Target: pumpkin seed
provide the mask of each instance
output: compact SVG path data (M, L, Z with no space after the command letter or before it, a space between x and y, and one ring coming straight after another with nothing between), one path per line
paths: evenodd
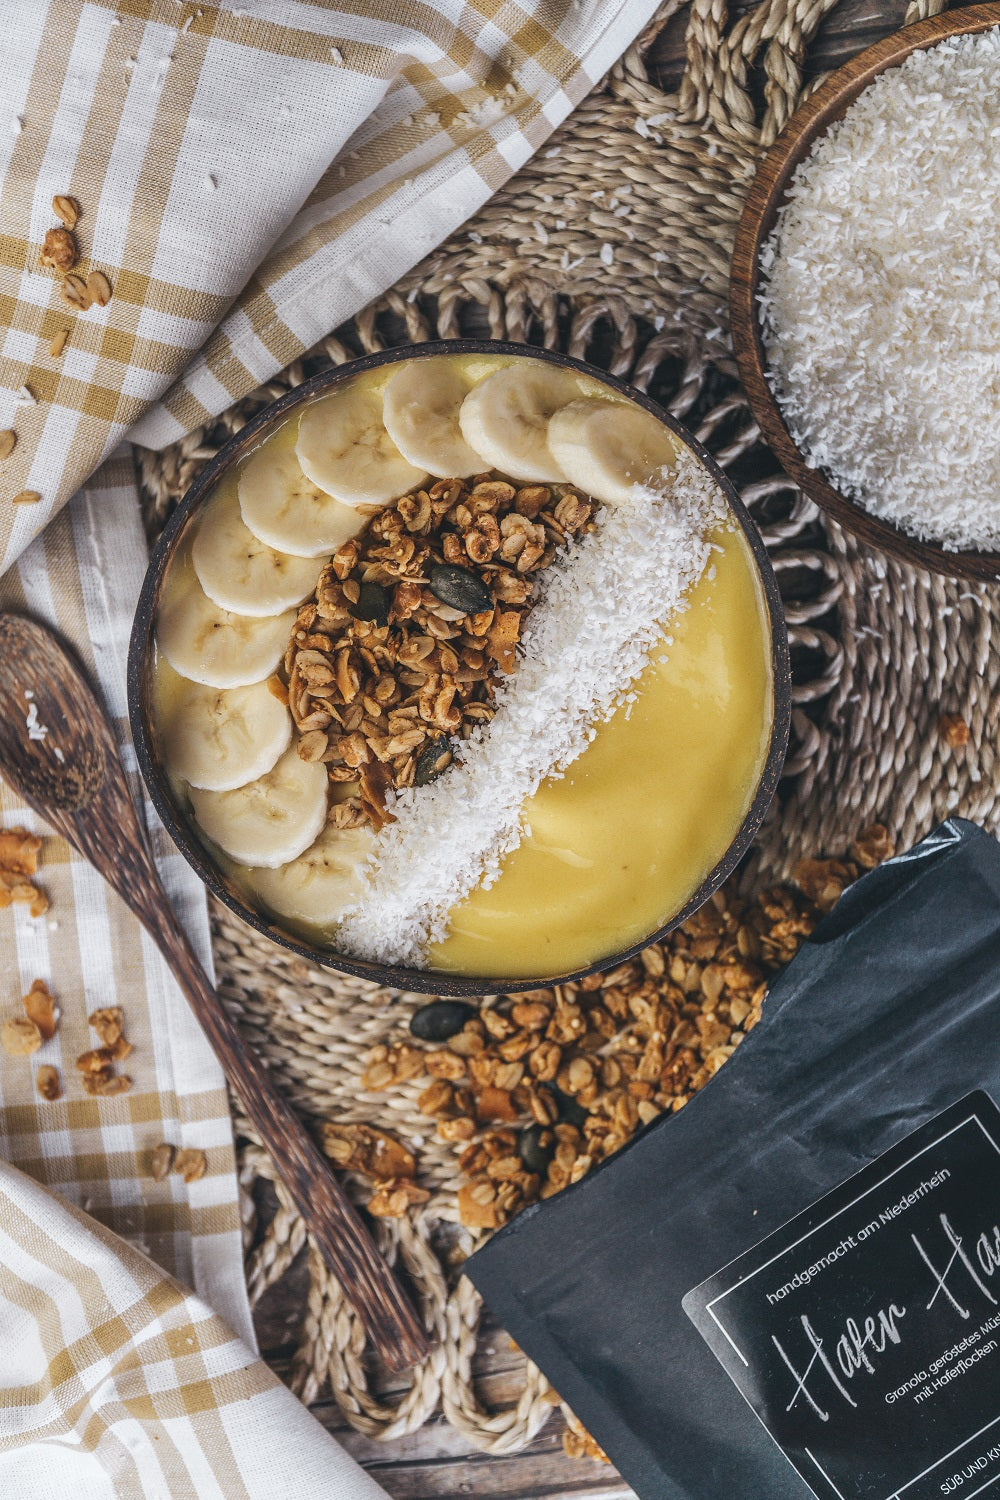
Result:
M457 1035L468 1021L476 1015L475 1007L456 1000L438 1000L422 1006L413 1013L410 1022L411 1034L421 1040L432 1042L443 1042Z
M367 582L360 585L359 595L353 609L354 618L370 621L380 627L387 626L389 618L389 597L385 588L372 582Z
M535 1124L523 1129L519 1136L518 1150L521 1160L528 1171L544 1176L553 1157L555 1145L555 1137L550 1129Z
M428 785L444 770L451 760L451 743L447 736L439 736L428 743L417 759L414 778L414 786L421 787Z
M554 1085L550 1085L550 1089L558 1104L560 1122L580 1127L588 1119L588 1112L577 1100Z
M465 614L478 614L492 611L494 607L493 597L488 587L475 574L457 565L439 564L430 569L428 582L431 592L444 604Z

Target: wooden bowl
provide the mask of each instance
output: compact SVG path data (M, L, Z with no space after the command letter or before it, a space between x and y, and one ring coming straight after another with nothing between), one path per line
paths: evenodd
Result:
M901 63L914 52L959 34L984 32L1000 23L1000 3L986 3L942 14L910 26L870 46L832 74L795 113L759 165L739 223L731 265L730 310L734 351L753 415L786 472L816 504L863 541L900 560L950 577L992 581L1000 577L1000 553L981 551L950 551L934 543L920 540L842 495L821 472L809 466L792 438L766 378L757 301L760 272L760 249L772 232L792 176L819 137L840 118L878 74Z
M154 550L139 599L131 636L128 666L129 717L140 770L154 806L177 847L207 887L244 922L290 950L317 963L396 989L451 995L474 995L540 988L617 966L685 920L728 878L746 852L774 796L784 760L790 723L791 697L788 648L780 594L762 539L728 479L701 445L654 402L615 377L562 354L513 343L450 340L383 351L320 374L258 413L200 472L170 520ZM307 941L254 908L216 865L176 799L158 753L151 710L154 655L154 622L165 572L220 478L246 455L264 433L305 402L370 369L393 362L423 358L445 353L524 355L587 375L630 399L659 419L698 459L719 484L752 552L764 594L770 623L774 713L768 753L753 802L731 845L682 910L640 942L573 973L503 978L451 974L368 962Z

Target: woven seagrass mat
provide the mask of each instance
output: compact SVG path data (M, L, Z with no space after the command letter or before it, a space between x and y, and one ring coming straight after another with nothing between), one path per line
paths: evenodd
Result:
M463 334L509 338L561 348L610 369L657 397L711 449L736 483L761 529L782 588L795 668L793 736L782 789L758 842L756 878L785 875L801 855L841 850L861 826L880 818L904 847L952 811L998 827L997 719L1000 714L1000 595L996 589L931 578L864 549L817 514L763 448L735 376L726 318L728 260L741 204L758 159L803 97L803 63L811 40L838 0L768 0L729 23L722 0L667 1L646 33L539 154L479 215L385 296L208 429L140 462L151 528L155 530L204 462L260 407L324 367L385 346ZM551 1413L542 1376L529 1365L517 1406L490 1414L470 1375L480 1311L475 1293L449 1264L449 1246L472 1244L456 1223L457 1147L440 1141L416 1107L419 1080L378 1095L360 1087L365 1055L376 1042L402 1034L416 997L397 996L295 959L215 909L215 949L222 991L250 1044L267 1058L281 1087L309 1117L378 1123L419 1146L420 1179L433 1196L405 1219L377 1223L386 1252L404 1263L438 1344L399 1403L381 1404L359 1324L311 1247L264 1154L241 1119L250 1295L256 1301L303 1252L309 1257L310 1284L293 1366L293 1385L308 1402L328 1383L347 1421L369 1437L389 1439L414 1431L438 1409L478 1448L510 1454L530 1441ZM678 93L664 94L650 79L643 57L660 28L678 12L686 19L687 67ZM972 728L968 746L951 750L937 730L942 712L960 712ZM252 1187L271 1179L279 1208L267 1226L257 1224ZM945 9L937 0L910 5L907 22Z

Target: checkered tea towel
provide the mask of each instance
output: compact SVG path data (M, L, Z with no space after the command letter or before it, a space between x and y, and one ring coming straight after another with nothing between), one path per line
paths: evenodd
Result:
M308 1500L385 1500L384 1492L340 1448L277 1379L212 1312L145 1257L14 1169L0 1165L0 1493L7 1500Z
M239 7L199 0L0 0L0 431L16 435L16 447L0 465L0 558L8 565L128 431L143 444L160 447L209 420L386 289L471 214L529 157L626 48L654 12L657 0L358 0L350 4L244 0Z

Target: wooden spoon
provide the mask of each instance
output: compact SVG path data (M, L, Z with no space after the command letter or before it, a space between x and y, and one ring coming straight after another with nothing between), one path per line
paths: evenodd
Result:
M321 1155L290 1106L275 1089L264 1063L247 1048L208 980L175 917L157 873L144 831L136 814L111 728L80 670L54 635L28 618L0 613L0 771L16 792L96 867L148 930L167 961L306 1224L359 1316L382 1360L395 1371L422 1360L430 1349L416 1314ZM30 708L37 710L33 738L27 724Z

